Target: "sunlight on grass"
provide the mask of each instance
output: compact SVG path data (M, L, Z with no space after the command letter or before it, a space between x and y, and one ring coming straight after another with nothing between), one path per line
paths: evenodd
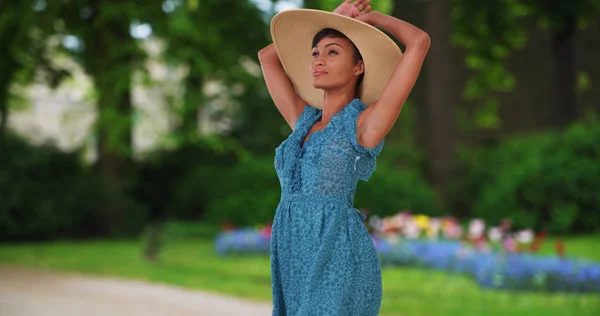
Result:
M159 262L152 264L144 261L141 255L142 241L108 241L33 243L13 245L0 245L0 264L24 266L131 278L176 285L270 302L271 295L269 261L268 257L233 256L222 258L215 253L212 239L202 238L198 239L170 238L162 251ZM417 269L384 267L384 296L382 304L381 315L592 315L597 315L600 310L600 295L579 295L524 293L481 290L473 280L464 276ZM597 249L600 239L597 235L564 240L569 254L599 261ZM543 249L546 253L553 253L550 245Z

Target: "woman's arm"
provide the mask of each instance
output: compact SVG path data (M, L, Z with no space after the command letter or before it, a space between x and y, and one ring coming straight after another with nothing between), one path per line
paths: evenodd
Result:
M277 108L288 124L293 129L296 121L302 112L306 102L300 98L294 89L292 84L284 70L273 43L258 51L258 56L266 85L269 92Z
M427 33L404 21L378 12L372 12L355 18L362 21L381 28L388 32L406 46L405 50L392 75L383 90L378 100L368 106L359 117L357 127L357 140L363 147L372 148L377 146L389 132L397 120L402 108L412 89L420 72L424 59L430 47L430 39Z

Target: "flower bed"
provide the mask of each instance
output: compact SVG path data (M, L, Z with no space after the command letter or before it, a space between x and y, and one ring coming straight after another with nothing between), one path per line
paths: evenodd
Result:
M465 274L474 278L482 288L488 288L518 290L527 290L557 292L600 292L600 264L580 260L520 253L480 252L466 247L462 242L449 241L405 240L396 244L391 244L385 240L374 238L376 246L380 254L382 265L403 266L413 266Z
M215 245L217 253L221 255L236 254L251 254L268 255L270 246L270 236L271 232L270 227L259 228L231 229L223 232L217 236Z
M393 216L381 219L373 215L366 224L384 266L409 266L426 268L468 275L473 278L482 288L555 292L600 292L600 263L591 262L565 257L564 247L560 241L556 244L557 256L540 256L535 253L546 236L542 233L536 234L531 230L511 231L510 222L505 220L500 226L486 228L485 222L477 219L471 220L465 230L454 218L435 218L403 212ZM216 250L221 255L234 254L251 254L268 255L271 230L271 226L240 229L229 228L218 236L216 242Z

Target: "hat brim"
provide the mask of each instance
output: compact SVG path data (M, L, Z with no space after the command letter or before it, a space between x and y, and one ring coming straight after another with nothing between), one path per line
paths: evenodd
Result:
M299 96L310 105L319 108L323 107L323 90L314 88L309 67L312 61L311 48L313 36L323 29L330 28L338 30L349 38L354 44L362 55L365 68L365 72L358 96L365 104L370 105L378 99L394 70L395 66L402 56L402 52L396 43L380 30L368 24L358 20L337 14L324 11L307 9L294 9L281 12L274 16L271 22L270 30L274 45L283 67Z

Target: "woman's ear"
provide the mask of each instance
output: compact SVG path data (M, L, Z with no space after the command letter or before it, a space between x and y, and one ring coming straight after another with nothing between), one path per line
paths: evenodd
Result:
M357 63L356 68L356 70L354 74L356 75L360 75L364 73L364 64L362 60L361 60Z

